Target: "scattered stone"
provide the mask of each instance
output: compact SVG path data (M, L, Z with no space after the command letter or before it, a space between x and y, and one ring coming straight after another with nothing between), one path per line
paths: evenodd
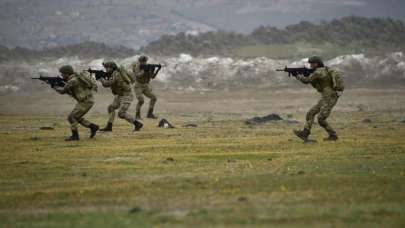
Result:
M401 123L405 123L405 119L404 118L401 122Z
M199 126L196 124L187 124L182 127L195 128Z
M372 123L372 120L367 118L368 119L365 119L361 122L366 123Z
M129 210L130 215L131 214L142 212L142 209L139 207L135 207Z
M85 172L84 172L80 175L83 177L87 177L87 173Z
M40 127L40 130L54 130L54 128L52 127Z
M39 141L40 139L41 138L34 136L36 137L31 137L30 140L35 141Z
M160 120L158 124L159 129L160 128L164 128L168 129L171 128L175 128L173 125L168 122L168 120L167 120L163 118L163 119Z
M247 202L248 200L248 198L246 197L242 197L244 196L238 198L239 203L240 202Z
M301 171L303 170L299 171L296 173L299 175L304 175L305 173L305 171Z
M228 163L232 163L236 162L236 160L230 159L227 160Z
M278 114L272 114L262 117L255 117L246 121L245 123L248 125L261 124L269 122L271 122L283 120Z
M165 159L164 162L165 163L169 162L173 162L176 160L174 158L170 157L169 157Z
M270 161L274 160L271 158L266 159L269 161Z

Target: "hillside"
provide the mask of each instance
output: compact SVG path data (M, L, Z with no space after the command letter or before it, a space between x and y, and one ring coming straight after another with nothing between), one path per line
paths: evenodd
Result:
M18 47L16 48L9 48L0 45L0 62L16 60L17 61L36 61L40 59L44 59L48 58L52 59L66 57L93 58L123 58L131 56L135 54L135 50L122 46L108 46L104 44L100 43L90 42L85 42L83 43L42 49L38 50Z
M194 35L182 33L175 35L166 35L140 49L148 54L160 55L176 55L182 53L188 53L195 56L204 55L218 55L248 57L260 56L275 57L279 57L280 52L292 52L292 54L283 57L302 57L300 56L294 56L297 52L301 52L302 56L314 53L319 54L323 54L329 57L338 54L349 54L353 53L378 54L396 51L404 50L405 46L405 26L403 22L387 18L376 18L347 17L340 19L335 19L331 21L315 24L304 21L297 24L288 26L283 29L270 26L262 26L256 29L251 33L246 35L232 32L227 32L223 31L202 33L198 35ZM304 46L307 50L298 51L293 48Z

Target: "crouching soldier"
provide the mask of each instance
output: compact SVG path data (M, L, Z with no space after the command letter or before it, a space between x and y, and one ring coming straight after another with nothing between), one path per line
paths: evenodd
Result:
M132 69L135 79L135 83L134 90L136 97L138 101L136 108L136 114L135 119L141 119L141 108L144 103L144 95L150 99L149 107L147 115L147 118L155 119L157 118L154 114L154 107L157 101L157 98L149 84L151 80L155 78L160 70L162 66L153 64L147 64L148 58L147 56L140 56L137 63L132 64Z
M317 119L320 126L325 129L329 136L330 137L325 138L325 141L334 141L338 140L338 136L336 132L332 127L327 121L327 117L328 118L342 93L344 89L344 84L340 73L325 66L321 58L316 56L309 58L308 62L314 72L307 77L301 75L297 76L297 79L306 84L310 83L321 95L321 98L318 103L311 108L308 112L306 116L306 123L303 130L294 130L295 135L304 140L307 141L310 134L315 117L317 114Z
M89 76L85 75L85 71L79 74L74 72L73 66L67 65L60 67L59 71L62 75L63 79L66 83L64 87L53 87L57 92L61 94L67 94L74 98L77 102L77 103L72 112L68 115L68 120L71 126L72 135L68 138L65 139L65 141L74 141L79 140L78 125L80 124L85 127L90 129L90 138L93 138L100 127L90 122L83 117L94 105L93 91L97 90L96 84L92 82Z
M114 96L114 99L111 105L108 106L109 119L105 128L101 129L101 131L112 131L113 124L115 117L117 108L118 110L118 117L124 119L130 123L134 125L134 131L139 131L143 126L143 124L137 120L135 120L132 116L128 114L128 110L133 100L133 96L131 88L131 80L127 74L121 72L115 62L104 62L103 65L105 69L107 74L110 75L109 79L104 78L100 79L101 82L104 87L110 87Z

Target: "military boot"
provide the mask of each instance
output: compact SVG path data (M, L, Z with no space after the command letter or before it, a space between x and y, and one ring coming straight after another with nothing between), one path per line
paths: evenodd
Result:
M157 118L153 113L153 109L149 109L147 116L147 118L153 119L157 119Z
M112 126L113 124L109 122L108 122L106 126L107 127L105 127L101 129L100 130L100 131L107 132L111 132L112 130Z
M294 130L294 134L298 137L306 142L307 140L308 142L308 136L310 135L310 131L308 129L304 128L303 130Z
M137 111L135 117L135 119L139 119L138 120L142 119L141 116L140 111Z
M135 127L134 130L135 131L139 131L143 126L143 125L140 121L136 120L135 119L133 123Z
M99 126L94 124L92 124L89 126L90 130L90 138L94 138L94 137L99 129Z
M337 141L338 140L338 136L335 134L330 134L329 137L324 139L324 141Z
M72 130L72 136L69 136L71 137L65 139L65 141L78 141L79 139L79 135L77 130Z

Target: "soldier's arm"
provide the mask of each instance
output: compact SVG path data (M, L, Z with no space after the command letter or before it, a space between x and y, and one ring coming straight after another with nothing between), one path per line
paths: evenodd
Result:
M132 67L132 70L134 78L136 78L141 77L144 73L144 71L140 69L139 65L138 64L134 64Z
M54 88L58 93L63 94L67 93L72 88L77 85L78 81L74 79L73 79L71 80L70 80L66 83L64 87L54 87Z
M111 87L112 83L110 82L113 80L109 80L102 78L101 77L100 81L103 87Z
M115 82L116 84L117 79L117 75L114 73L110 76L112 76L111 79L107 80L108 79L101 78L100 81L102 83L103 87L111 87Z
M297 78L299 80L305 84L311 83L317 80L321 77L321 74L319 72L315 71L315 72L310 75L311 76L306 77L302 75L298 75Z

